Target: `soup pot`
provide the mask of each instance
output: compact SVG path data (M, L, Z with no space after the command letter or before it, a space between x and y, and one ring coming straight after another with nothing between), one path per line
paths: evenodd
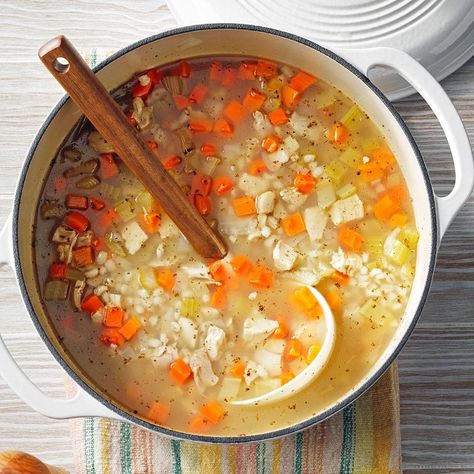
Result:
M300 68L323 79L341 90L371 116L374 122L383 128L387 141L397 157L411 196L419 238L415 276L411 293L402 321L389 345L365 378L325 411L294 424L251 436L234 437L204 436L184 433L151 424L129 412L99 389L62 346L42 304L40 287L36 279L33 254L33 232L35 213L41 192L43 178L47 175L51 160L64 139L82 114L66 95L55 107L34 139L20 174L11 217L1 233L0 261L9 263L14 269L19 289L27 310L37 330L50 352L80 387L76 396L68 400L51 399L30 381L13 359L0 337L0 373L21 398L35 410L47 416L60 419L87 416L101 416L131 422L162 434L195 441L232 443L268 439L296 432L324 420L352 402L372 385L392 363L413 330L427 297L434 270L438 246L451 221L472 191L474 175L471 147L461 121L454 107L441 87L423 67L408 55L398 50L387 48L341 51L339 55L302 38L283 32L255 26L227 24L212 24L175 29L140 41L118 52L96 67L95 71L108 90L114 89L138 71L181 59L205 55L225 55L238 54L264 57ZM446 135L454 163L456 179L453 191L443 198L435 195L421 154L408 128L392 105L366 76L373 66L385 66L396 70L425 98L437 117Z

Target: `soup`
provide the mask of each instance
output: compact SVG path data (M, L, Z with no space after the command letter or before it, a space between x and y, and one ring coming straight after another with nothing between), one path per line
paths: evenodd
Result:
M166 214L87 121L78 123L52 162L39 206L35 232L37 270L45 305L62 344L101 391L125 409L153 423L184 432L234 436L259 433L295 424L328 408L364 378L389 343L403 315L413 279L418 236L405 183L394 156L377 125L344 94L322 80L293 67L263 59L235 57L199 57L142 73L115 91L114 96L150 148L209 223L221 233L230 251L224 260L210 262L199 257ZM335 315L337 333L335 346L327 367L308 388L285 400L265 406L237 407L232 401L263 395L287 383L316 358L327 333L321 309L307 286L314 286L322 293Z

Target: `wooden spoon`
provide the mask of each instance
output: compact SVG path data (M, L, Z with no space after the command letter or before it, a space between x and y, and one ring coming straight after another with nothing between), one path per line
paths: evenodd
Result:
M102 136L114 149L123 161L148 190L160 203L162 207L182 232L197 252L206 258L222 259L227 253L226 246L221 239L210 227L194 206L187 198L178 185L151 151L116 103L68 39L62 35L52 39L42 46L38 53L40 59Z
M63 469L45 464L35 457L26 453L17 451L5 451L0 453L0 474L68 474L68 471Z

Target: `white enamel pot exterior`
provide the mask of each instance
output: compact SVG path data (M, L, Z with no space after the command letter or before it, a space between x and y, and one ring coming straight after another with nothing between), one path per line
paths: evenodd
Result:
M424 305L432 278L438 246L451 221L469 196L473 187L474 173L471 147L461 121L454 107L441 87L424 68L408 55L398 50L386 48L340 52L345 59L304 39L278 31L245 25L215 24L177 29L146 39L120 51L96 67L97 75L108 89L113 89L130 78L134 72L179 59L205 55L239 54L265 57L301 68L333 84L360 105L378 125L384 127L384 133L399 162L407 183L413 204L417 228L420 234L414 283L404 317L392 341L365 379L327 410L290 427L276 427L274 431L243 437L216 437L185 434L150 424L121 409L99 391L59 344L42 305L33 263L32 238L35 211L50 161L71 128L81 115L69 98L63 98L48 117L33 143L21 172L17 188L12 216L0 235L0 261L13 266L24 303L43 341L61 365L81 387L76 398L69 400L51 399L30 381L14 361L0 337L0 374L23 400L35 410L52 418L69 418L85 416L103 416L132 422L165 435L197 441L231 443L263 440L296 432L323 420L351 403L374 383L394 360L411 333ZM407 127L389 102L366 78L369 69L379 65L391 67L404 77L426 100L436 115L446 135L454 163L456 182L450 195L440 198L435 195L422 157Z

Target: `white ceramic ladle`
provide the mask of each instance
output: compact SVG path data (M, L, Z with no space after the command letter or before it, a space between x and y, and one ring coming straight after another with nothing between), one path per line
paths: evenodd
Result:
M285 384L260 396L245 399L241 399L229 401L230 404L243 406L254 405L264 405L271 404L294 395L306 387L316 379L328 363L334 347L336 331L335 330L335 322L333 314L327 302L320 292L313 287L307 286L317 300L323 311L326 327L326 334L320 351L313 361L303 370L291 380Z

